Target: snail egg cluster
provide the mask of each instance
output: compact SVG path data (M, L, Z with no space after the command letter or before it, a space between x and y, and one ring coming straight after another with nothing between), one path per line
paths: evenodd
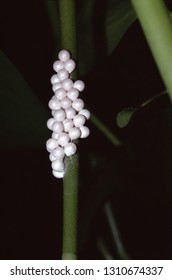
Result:
M89 128L85 126L86 120L90 118L90 112L86 109L84 109L84 104L83 99L79 98L79 94L83 91L85 87L84 83L80 80L73 81L71 78L71 74L74 70L76 66L75 61L70 58L70 53L65 50L61 50L58 55L59 60L55 61L53 65L54 72L56 72L51 78L52 89L54 93L53 97L49 101L48 105L51 110L52 116L47 122L47 126L52 132L51 138L46 142L46 148L49 153L49 157L51 161L52 171L53 175L57 178L63 178L65 170L64 156L71 156L75 154L77 150L77 145L72 141L74 141L80 138L86 138L90 133Z

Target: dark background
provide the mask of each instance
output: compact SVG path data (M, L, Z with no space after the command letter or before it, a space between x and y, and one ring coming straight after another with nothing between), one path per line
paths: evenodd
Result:
M152 115L142 123L145 116L145 111L136 117L129 128L125 130L118 129L115 123L115 116L122 109L129 106L135 106L165 89L152 58L139 24L136 22L131 26L114 52L104 60L102 65L97 64L93 70L82 78L87 83L85 100L90 109L105 121L112 130L126 143L125 147L114 149L92 124L90 123L91 135L88 141L80 144L80 162L81 178L80 195L81 199L80 208L80 222L79 233L80 237L79 252L80 258L97 259L102 257L96 247L96 239L100 231L104 239L108 240L107 232L103 232L105 222L102 216L102 206L107 199L111 201L124 244L131 258L146 259L171 259L171 179L170 175L171 149L171 109L169 103L165 102L163 109L162 118L157 118L160 112L155 110L156 122L152 123ZM5 150L1 146L0 153L0 210L1 219L0 240L0 259L59 259L61 254L62 220L62 182L53 178L46 150ZM57 51L44 3L44 1L16 1L4 2L0 10L0 21L1 49L17 67L45 108L52 94L49 80L52 74L52 64ZM168 8L172 7L171 1L166 1ZM90 210L86 216L88 202ZM78 14L80 9L80 3L77 7ZM83 235L85 229L88 234Z

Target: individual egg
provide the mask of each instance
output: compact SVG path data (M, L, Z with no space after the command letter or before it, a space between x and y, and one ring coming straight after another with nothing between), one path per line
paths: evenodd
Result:
M53 173L54 177L59 178L63 178L64 176L65 171L64 173L64 171L60 172L58 172L54 170L52 170L52 175Z
M47 150L50 152L58 146L58 144L57 140L56 140L52 138L51 138L47 140L46 145Z
M74 126L76 127L80 127L84 125L86 120L85 116L84 116L81 114L77 114L73 119Z
M68 134L64 132L63 132L59 135L58 140L58 144L63 147L70 141L70 138Z
M56 110L56 111L54 115L54 118L55 120L60 122L64 121L64 120L66 116L66 114L64 110L63 109L60 109Z
M55 96L56 96L58 100L61 100L66 97L67 94L65 89L61 87L62 88L58 88L55 92Z
M74 100L72 104L72 107L77 111L79 111L83 109L84 105L84 103L82 99L78 98Z
M52 126L55 121L54 118L49 118L51 119L48 119L47 123L47 127L51 130L52 130Z
M51 77L50 81L52 85L53 85L58 82L60 82L59 78L58 78L57 74L55 74Z
M67 91L69 91L73 86L73 81L69 78L67 78L63 80L62 83L61 82L63 88Z
M53 161L57 159L54 157L52 152L50 152L49 157L50 161Z
M60 70L64 68L63 63L62 61L58 60L53 63L53 67L54 71L58 72Z
M73 88L72 87L69 91L68 89L67 96L73 101L78 98L79 94L79 91L77 89Z
M81 128L80 126L81 134L80 138L85 138L89 136L90 132L89 128L85 126L82 126Z
M79 113L80 114L84 116L85 116L85 117L87 120L90 119L90 111L86 109L82 109Z
M61 108L60 103L57 99L58 98L54 98L50 99L50 101L48 103L49 108L52 110L56 110Z
M73 59L69 59L64 63L64 67L69 73L73 72L76 66L76 64L74 60Z
M60 81L62 81L68 78L69 77L69 73L66 69L62 69L58 71L57 75Z
M52 128L53 132L57 133L61 133L62 132L64 128L63 123L59 121L55 121L52 126Z
M58 83L54 83L52 87L52 89L54 92L58 89L61 88L61 82L56 82Z
M63 172L65 168L64 162L62 160L58 159L57 159L53 161L51 165L52 169L57 172Z
M76 110L74 108L70 107L71 108L68 108L65 110L66 114L66 118L69 119L73 119L76 114Z
M65 97L65 98L61 100L60 104L61 108L66 109L71 107L72 103L72 101L67 97Z
M56 111L57 110L51 110L51 113L54 118L54 115Z
M65 154L64 149L61 147L57 147L57 148L53 150L52 154L55 158L56 159L61 159L62 160L64 158Z
M77 89L81 92L85 89L85 85L83 81L80 80L76 80L73 85L73 87Z
M75 154L77 150L77 148L75 144L71 142L69 143L64 147L64 151L66 155L67 156L71 156Z
M57 140L59 136L59 133L53 132L51 136L53 139Z
M70 59L70 53L66 50L61 50L58 55L58 58L61 60L59 61L65 62Z
M65 132L69 132L70 128L72 128L74 124L72 120L73 119L68 119L68 118L63 121L64 130Z
M72 127L69 131L69 136L72 141L78 139L80 137L81 133L80 129L76 127Z

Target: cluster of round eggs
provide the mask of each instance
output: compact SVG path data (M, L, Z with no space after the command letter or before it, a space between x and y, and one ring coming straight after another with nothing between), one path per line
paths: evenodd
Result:
M70 53L65 50L61 50L58 55L59 60L54 62L53 67L56 73L51 77L52 89L54 94L50 101L49 101L48 105L51 110L52 116L47 122L47 127L52 131L52 135L50 139L46 142L46 146L47 150L50 154L49 157L52 163L52 171L53 175L57 178L63 178L65 171L64 157L73 155L76 153L77 149L76 145L73 141L79 138L85 138L90 134L89 128L84 125L86 120L90 118L90 112L86 109L84 109L84 104L83 100L79 97L79 93L83 91L85 87L84 83L80 80L76 80L75 83L71 78L71 74L74 70L76 65L74 60L70 58Z

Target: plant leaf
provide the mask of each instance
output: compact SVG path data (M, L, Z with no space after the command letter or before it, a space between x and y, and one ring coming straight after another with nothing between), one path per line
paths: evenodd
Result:
M78 19L78 31L79 29L78 36L79 46L78 50L79 62L79 72L81 75L86 73L91 69L95 62L95 48L93 30L93 26L92 19L94 16L94 8L96 0L87 0L89 1L84 0L82 8Z
M108 3L108 7L106 17L106 25L107 45L108 53L111 53L117 45L123 36L130 26L136 19L136 15L132 6L131 2L128 0L109 0Z
M136 19L136 15L132 6L129 0L108 0L105 2L103 15L100 15L101 13L102 6L100 6L100 1L92 0L85 0L82 7L81 11L79 15L78 23L79 51L79 58L80 64L79 66L81 75L85 74L94 66L96 58L97 52L103 47L102 45L106 46L106 55L110 54L118 44L121 39L127 30L130 26ZM99 36L99 34L101 38L94 38ZM100 24L96 23L100 20ZM101 60L100 56L97 60ZM98 36L96 35L98 32Z
M0 116L0 126L1 136L0 140L1 148L6 149L12 149L17 148L21 149L26 148L42 148L48 136L48 130L46 127L46 122L49 116L48 112L36 97L31 90L21 75L16 68L7 58L4 54L0 51Z

